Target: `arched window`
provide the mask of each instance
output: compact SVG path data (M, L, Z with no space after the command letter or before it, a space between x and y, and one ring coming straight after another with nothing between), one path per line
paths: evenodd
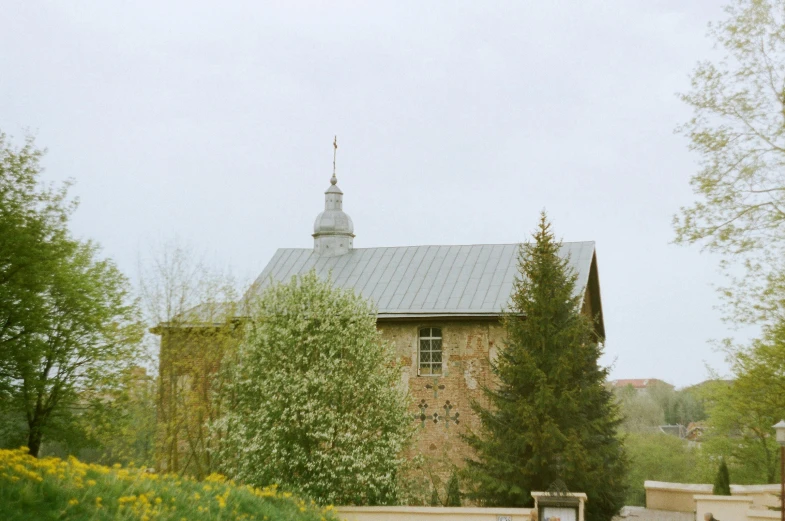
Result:
M419 375L438 375L442 374L442 333L440 328L435 328L429 327L427 328L421 328L419 332L419 348L418 352L419 358Z

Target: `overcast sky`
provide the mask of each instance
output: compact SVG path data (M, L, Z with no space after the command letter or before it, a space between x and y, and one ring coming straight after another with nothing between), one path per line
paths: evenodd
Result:
M512 243L526 240L544 207L564 241L596 241L607 337L605 358L613 378L660 378L682 387L706 379L706 363L725 373L724 360L707 341L734 333L721 322L714 284L723 282L715 259L692 247L673 246L672 215L694 198L687 182L697 166L685 139L672 131L691 114L675 94L689 88L689 74L698 60L714 56L705 26L722 15L720 2L703 0L450 2L309 2L86 1L52 2L0 1L0 129L21 139L27 127L49 151L44 161L47 180L75 179L74 193L82 202L71 226L80 237L95 239L129 276L135 277L137 256L151 242L176 237L205 249L211 258L248 280L255 278L278 247L311 247L313 219L321 210L332 167L332 138L338 134L338 175L346 209L355 223L355 247L436 244Z

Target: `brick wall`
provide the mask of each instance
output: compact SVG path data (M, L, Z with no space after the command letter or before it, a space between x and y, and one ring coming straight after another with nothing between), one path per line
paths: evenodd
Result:
M479 320L380 321L379 328L384 339L394 345L401 368L403 385L408 386L412 401L411 409L412 423L418 428L411 457L421 454L428 468L442 484L448 479L451 466L463 466L464 458L470 455L470 449L460 438L461 433L479 428L479 420L469 407L472 400L485 404L482 387L492 385L490 361L503 346L504 331L498 320ZM442 332L442 376L418 375L418 358L419 330L423 327L440 327Z
M421 454L424 466L417 477L424 478L424 486L439 485L441 494L453 467L460 467L470 451L459 435L469 429L477 430L480 422L470 409L471 399L485 404L482 387L491 384L490 361L503 345L504 332L497 319L466 320L380 321L378 325L384 339L394 345L401 368L401 383L411 394L411 421L416 430L415 441L408 455L411 460ZM160 362L159 417L159 466L168 471L182 470L184 462L199 462L201 454L190 454L192 448L184 438L181 417L186 411L190 421L195 411L211 416L210 381L225 351L238 342L236 330L229 332L206 329L192 330L173 328L162 332ZM419 331L421 327L439 327L442 332L442 374L438 376L418 376L418 357ZM191 401L200 396L205 400L197 405ZM184 410L176 410L176 404L188 405ZM189 468L188 473L202 474L198 470Z

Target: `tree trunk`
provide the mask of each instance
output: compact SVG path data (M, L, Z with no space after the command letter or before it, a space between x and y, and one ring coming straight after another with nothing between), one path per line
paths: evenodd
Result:
M37 422L33 422L29 427L28 442L28 452L31 456L38 457L42 441L42 432L40 427Z

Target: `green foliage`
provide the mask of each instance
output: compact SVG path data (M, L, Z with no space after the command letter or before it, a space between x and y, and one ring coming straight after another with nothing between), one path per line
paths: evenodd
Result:
M690 139L690 148L700 156L700 169L689 181L699 200L682 210L674 221L678 243L701 243L706 249L723 254L726 262L738 265L747 274L739 279L731 278L731 284L722 293L731 305L732 319L744 322L768 320L777 315L785 288L785 181L782 175L782 165L785 160L785 98L782 91L785 74L785 2L781 0L731 0L725 10L727 18L710 26L710 34L725 55L721 60L700 62L692 75L691 90L682 96L683 101L693 108L694 116L679 129Z
M764 328L762 338L753 341L749 347L741 348L727 345L727 354L734 377L731 382L718 381L704 391L709 415L708 428L703 447L707 454L716 459L724 457L737 483L778 483L778 446L774 438L772 426L785 416L785 332L785 322L778 322Z
M588 498L586 519L590 521L609 521L624 503L627 458L617 432L621 419L612 392L604 386L608 371L598 365L601 349L592 320L581 313L582 296L575 293L575 275L569 271L567 261L559 256L560 243L555 240L549 223L543 213L532 243L521 248L519 272L509 311L504 317L507 341L492 369L499 382L498 388L484 390L491 407L472 404L482 423L482 431L468 434L466 440L476 452L476 458L467 460L467 473L473 486L468 495L480 504L523 507L532 505L531 490L546 490L557 479L562 479L570 490L587 492Z
M430 506L443 506L439 497L438 491L437 490L435 486L432 491L430 502Z
M713 494L718 495L731 496L729 471L724 458L722 458L713 484Z
M90 449L79 451L79 455L83 460L107 464L119 463L126 465L132 462L138 466L155 467L156 398L157 390L156 380L140 367L133 367L119 374L117 385L101 395L92 397L90 402L91 406L80 418L85 435L92 441Z
M452 507L456 507L461 506L461 496L459 482L458 478L457 473L453 472L450 477L447 484L447 488L446 492L447 498L445 506Z
M72 238L66 225L75 204L67 202L67 184L57 190L42 185L40 179L42 151L35 148L32 137L21 147L15 149L0 132L0 235L3 239L0 243L0 391L4 415L25 415L29 452L37 456L44 436L54 439L74 432L73 425L85 393L100 394L116 385L117 377L137 356L140 330L136 308L129 295L129 283L111 261L99 258L97 245Z
M659 426L664 424L665 420L665 414L662 405L647 393L640 393L630 385L626 387L616 390L616 395L623 420L621 424L621 428L624 432L633 433L650 433L659 430Z
M403 448L411 433L406 394L402 388L400 372L390 346L384 343L376 327L376 313L368 302L350 292L334 288L330 281L322 281L312 272L285 284L272 284L251 306L251 315L227 391L233 396L234 407L216 426L227 433L220 457L228 474L241 481L259 486L277 483L315 499L320 503L361 504L391 504L397 501L397 473L401 463Z
M645 506L645 493L644 484L645 480L685 483L704 483L704 477L701 472L700 461L701 457L700 450L696 447L691 447L688 442L677 437L661 433L632 433L625 436L624 444L630 460L627 482L628 491L625 504L639 506Z
M216 520L338 521L332 506L321 510L315 505L275 488L261 489L235 485L219 475L211 475L203 483L168 475L148 474L144 469L109 467L85 464L75 459L63 460L52 458L35 459L20 451L0 450L0 502L4 521L48 520L63 519L79 521L142 520L178 521L185 519L196 521Z
M707 417L703 400L695 389L689 388L676 391L666 388L659 388L653 391L654 400L659 400L663 407L665 419L665 423L672 425L678 424L687 426L691 423L703 421Z
M623 419L622 430L626 432L656 432L661 425L681 425L686 427L691 423L706 420L706 414L703 400L695 389L686 389L678 391L663 385L656 385L639 394L632 386L615 390L616 396L621 409Z

